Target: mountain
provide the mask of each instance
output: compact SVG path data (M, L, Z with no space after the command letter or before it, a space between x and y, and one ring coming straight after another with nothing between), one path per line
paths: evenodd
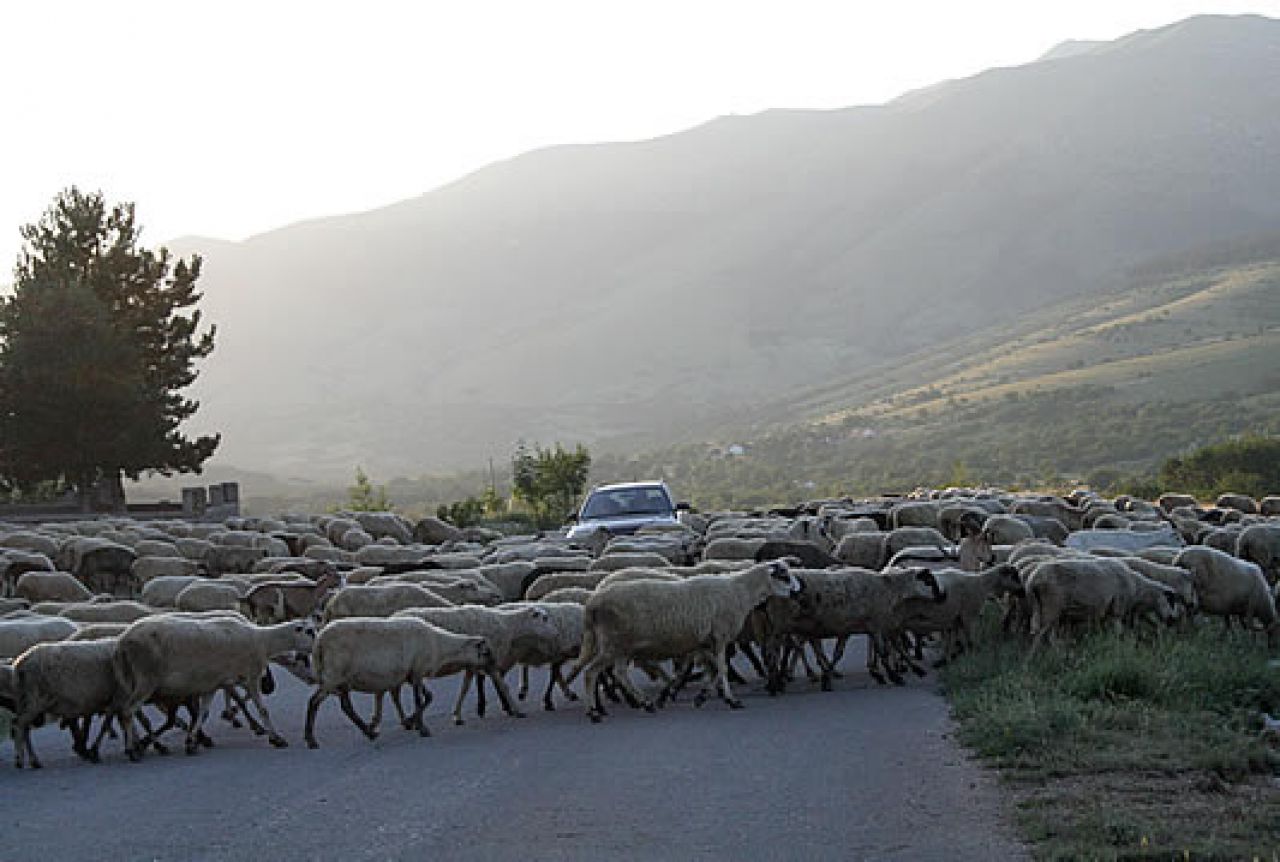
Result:
M1024 318L1051 305L1119 286L1132 266L1191 247L1280 229L1280 22L1256 17L1201 17L1056 59L946 83L881 106L730 117L652 141L543 149L491 166L429 194L377 211L301 223L238 243L205 247L204 307L220 336L195 392L205 405L193 426L225 433L219 462L281 475L349 478L356 463L381 476L481 466L489 455L505 461L515 440L673 440L747 418L760 407L863 371L871 381L933 346Z

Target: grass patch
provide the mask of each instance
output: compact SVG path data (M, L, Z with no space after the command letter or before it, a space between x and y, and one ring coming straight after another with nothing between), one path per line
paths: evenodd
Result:
M984 619L980 646L945 669L943 681L959 726L959 739L1004 773L1017 799L1020 826L1041 859L1280 859L1280 751L1263 735L1260 712L1280 714L1280 669L1268 666L1269 656L1261 641L1240 631L1225 635L1216 623L1182 634L1168 632L1150 642L1110 633L1090 635L1027 659L1025 644L1001 637L994 619Z

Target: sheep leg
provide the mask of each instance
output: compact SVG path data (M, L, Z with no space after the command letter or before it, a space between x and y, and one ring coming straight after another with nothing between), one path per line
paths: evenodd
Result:
M849 634L838 638L832 655L829 662L831 675L835 678L842 678L842 675L836 668L842 659L850 637ZM821 640L815 642L815 650L821 651Z
M734 696L730 687L730 683L727 672L727 658L724 649L713 651L711 657L716 669L716 679L720 685L721 697L731 709L740 709L744 707L743 702Z
M743 642L739 642L738 647L760 678L764 679L768 679L768 673L765 665L749 640Z
M375 735L379 732L380 725L382 718L385 692L378 692L373 695L374 707L372 715L369 724Z
M628 662L625 658L618 658L613 661L612 670L615 679L632 702L649 712L655 711L654 704L636 688L634 682L630 677L627 666Z
M345 688L338 691L340 705L343 711L352 722L365 736L371 740L375 739L377 734L373 729L362 720L356 711L350 695L350 690Z
M24 769L25 759L24 753L29 756L30 765L32 769L43 768L32 746L30 735L31 726L37 716L30 715L24 711L16 716L11 734L14 742L15 756L15 768Z
M580 697L569 685L563 674L564 662L556 662L551 665L551 673L552 677L558 684L564 697L570 701L577 701Z
M875 636L868 634L867 661L867 670L876 682L882 685L886 684L886 680L884 675L880 673L880 668L879 657L876 647Z
M242 704L237 704L233 703L229 692L224 688L224 709L220 717L233 727L238 729L243 726L238 717L238 710L242 708Z
M603 706L602 693L600 681L600 672L603 666L602 656L597 651L586 663L577 665L571 673L571 678L579 672L583 673L583 680L584 692L588 702L587 716L593 723L597 723L607 714Z
M314 735L314 723L320 705L328 696L328 692L318 686L308 700L304 734L304 738L309 748L313 749L318 748L318 743Z
M543 706L545 711L554 711L555 709L553 698L553 693L558 679L563 684L559 677L560 663L554 663L549 670L549 679L543 697ZM523 677L522 688L528 683L528 665L524 665L522 676ZM523 699L524 695L519 695Z
M477 702L476 711L477 717L483 718L487 710L487 702L485 692L485 686L486 676L482 674L477 676L476 680L477 694Z
M515 707L514 702L507 687L504 674L499 672L489 676L490 681L498 695L502 707L509 716L516 718L524 718L525 714Z
M228 704L227 711L231 710L232 701L236 709L243 714L248 726L255 735L261 735L266 732L265 728L257 721L249 711L247 703L234 686L225 686L223 690L224 698L224 703ZM239 722L232 722L233 726L237 728L241 726Z
M204 721L207 716L212 701L216 692L211 692L198 697L198 705L194 708L192 721L188 730L185 746L186 755L193 755L197 753L200 743L200 738L202 734Z
M522 701L526 700L530 684L529 664L525 664L521 666L520 677L521 682L517 694L518 699Z
M463 725L462 708L464 700L472 682L473 672L467 669L464 674L462 683L457 696L453 712L453 716L455 725Z
M403 721L406 729L412 729L415 725L421 737L430 736L430 732L425 723L424 713L430 701L431 697L422 681L417 681L411 685L414 697L415 709L413 716Z
M398 686L390 692L392 703L395 708L402 727L407 730L412 730L418 725L411 714L407 714L401 703L400 697L401 687ZM429 704L431 698L429 692L426 695L426 699ZM417 692L415 689L415 707Z

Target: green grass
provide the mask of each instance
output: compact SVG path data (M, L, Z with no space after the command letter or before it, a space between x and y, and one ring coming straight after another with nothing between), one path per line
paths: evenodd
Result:
M1000 637L992 620L986 620L981 647L947 667L942 677L959 726L959 740L1004 772L1017 800L1020 825L1041 859L1280 858L1280 752L1262 735L1260 712L1280 713L1280 676L1261 641L1238 631L1226 637L1215 623L1186 634L1167 632L1151 642L1112 633L1089 636L1027 658L1024 644Z

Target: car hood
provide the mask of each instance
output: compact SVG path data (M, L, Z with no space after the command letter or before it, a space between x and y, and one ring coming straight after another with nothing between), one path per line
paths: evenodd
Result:
M642 527L655 524L673 524L678 521L674 515L664 514L646 514L642 515L629 515L580 521L569 530L567 537L571 539L583 537L597 530L606 530L616 535L628 534L633 533Z

